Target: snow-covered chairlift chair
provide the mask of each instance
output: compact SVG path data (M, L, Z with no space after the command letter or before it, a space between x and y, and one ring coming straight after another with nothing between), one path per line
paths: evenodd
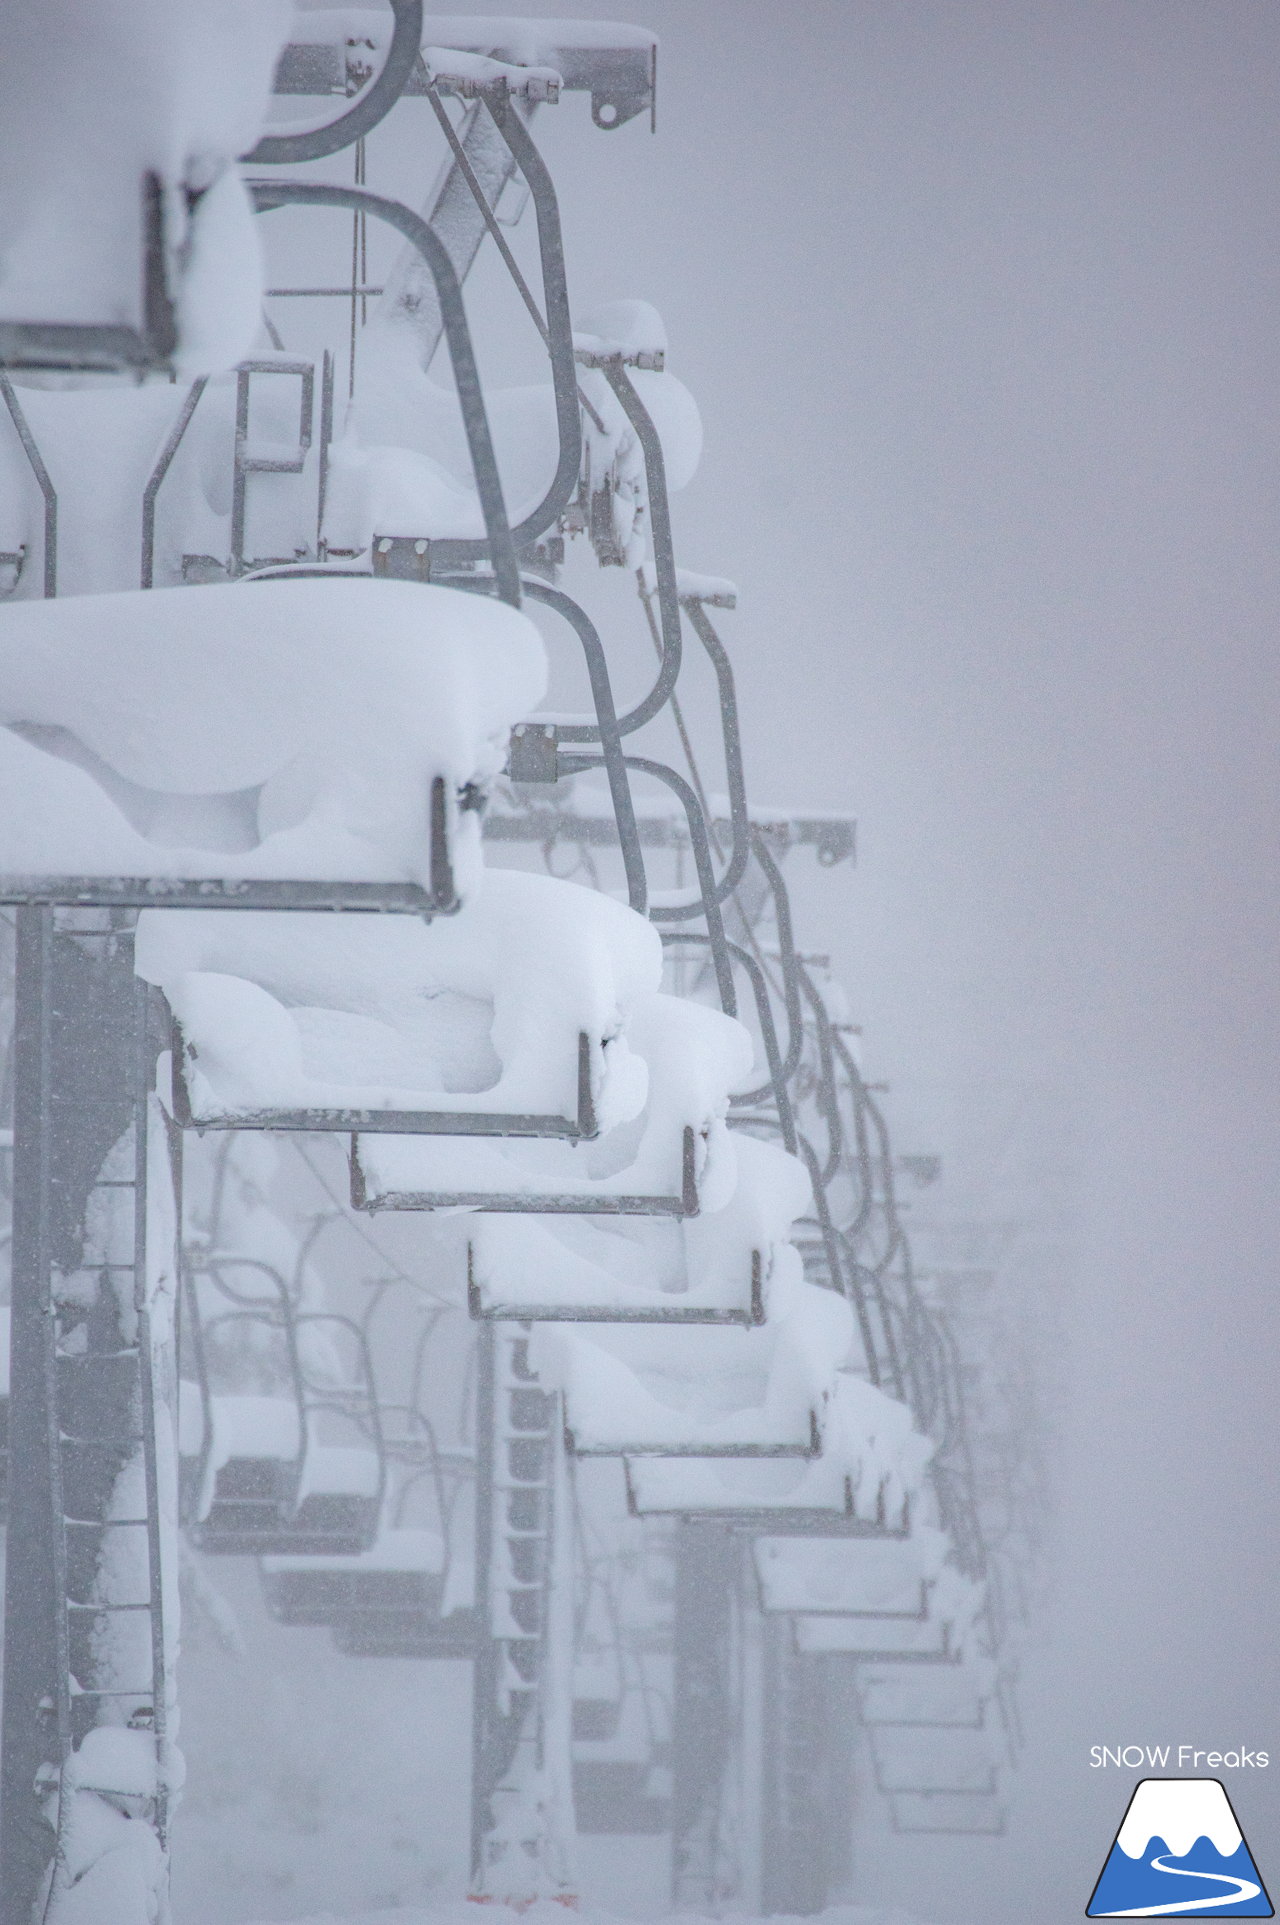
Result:
M474 1656L476 1631L473 1611L447 1599L449 1553L438 1532L395 1527L382 1530L371 1547L350 1558L287 1555L263 1557L260 1569L269 1613L282 1624L330 1626L337 1649L350 1656L400 1656L420 1659Z
M670 1515L722 1522L751 1533L824 1537L905 1536L909 1528L911 1504L923 1481L933 1447L916 1429L906 1406L848 1372L840 1372L828 1408L821 1456L807 1463L783 1462L667 1461L637 1458L627 1459L628 1504L635 1515Z
M260 1559L260 1576L268 1611L283 1624L329 1626L337 1649L350 1656L465 1657L475 1654L473 1521L469 1496L459 1488L459 1473L469 1481L473 1466L469 1452L441 1454L428 1424L422 1438L427 1456L416 1464L406 1456L404 1438L386 1443L394 1462L376 1540L357 1556L269 1555ZM425 1522L420 1500L431 1497ZM384 1425L395 1414L384 1409Z
M259 324L263 280L252 211L234 162L255 142L265 116L275 63L287 31L291 10L276 0L246 6L242 0L136 0L124 8L75 0L46 0L8 8L0 48L0 365L67 371L205 370L232 364L248 350Z
M978 1791L923 1791L892 1794L889 1798L892 1828L899 1835L1002 1836L1006 1830L1007 1810L998 1792Z
M790 1259L783 1277L775 1277L769 1319L758 1328L686 1329L612 1326L590 1332L562 1325L539 1325L530 1350L540 1381L563 1390L567 1447L576 1456L699 1458L813 1458L821 1452L828 1408L852 1340L852 1317L841 1297L801 1280L797 1253L784 1248L777 1260Z
M501 767L511 724L539 700L546 667L541 639L525 617L494 600L402 583L337 580L150 591L27 603L7 611L0 654L0 899L214 908L379 909L425 914L452 912L473 890L480 868L479 808L487 781Z
M186 1129L369 1132L592 1139L617 1110L638 1067L629 1056L625 1029L632 1004L655 989L661 973L661 948L651 925L608 898L570 883L514 871L489 871L475 900L458 916L433 922L308 916L145 914L140 920L136 949L138 972L164 989L172 1014L173 1114Z
M512 1213L688 1217L718 1207L731 1196L736 1180L735 1142L725 1124L730 1090L750 1072L753 1051L748 1033L735 1019L672 996L654 993L636 999L626 1031L633 1072L617 1095L616 1119L592 1142L521 1142L458 1137L356 1134L352 1151L352 1198L355 1208L372 1211L459 1208Z
M948 1549L946 1534L929 1526L917 1525L906 1539L868 1540L760 1537L752 1545L763 1610L772 1613L854 1616L922 1623L928 1616L930 1587L942 1569Z
M793 1221L809 1206L811 1186L802 1166L774 1146L740 1134L733 1138L738 1181L725 1206L682 1221L633 1217L485 1217L476 1223L469 1245L469 1301L472 1317L537 1322L760 1325L765 1321L773 1273Z
M860 1665L857 1670L857 1688L861 1721L866 1725L981 1728L997 1688L997 1668L991 1659L971 1652L959 1666L922 1668L911 1664Z
M271 1302L209 1287L205 1279L188 1277L188 1348L196 1374L181 1384L179 1436L180 1478L188 1533L199 1549L220 1555L305 1554L354 1555L370 1547L377 1531L385 1484L385 1462L369 1355L359 1328L340 1315L296 1310L281 1281ZM237 1262L227 1259L211 1273L233 1272Z
M943 1566L930 1588L928 1614L923 1620L804 1614L794 1618L797 1648L803 1654L833 1653L876 1662L894 1659L956 1664L969 1652L976 1634L976 1624L985 1600L984 1587L949 1564Z
M632 1684L622 1692L613 1726L607 1731L591 1725L575 1709L571 1751L575 1812L578 1830L584 1834L657 1835L670 1829L670 1733L655 1734L655 1715L665 1709L657 1693L647 1692L642 1683Z

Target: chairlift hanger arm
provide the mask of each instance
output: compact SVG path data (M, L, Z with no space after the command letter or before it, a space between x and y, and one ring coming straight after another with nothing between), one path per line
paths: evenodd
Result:
M680 614L664 457L658 432L628 375L620 354L606 356L598 363L639 439L645 464L651 540L656 580L663 653L658 675L647 695L618 722L619 733L625 735L635 732L660 713L675 686L680 671L682 648ZM598 731L589 724L569 725L558 732L564 741L589 742L599 740Z
M726 1015L737 1016L737 1005L705 821L693 787L668 766L646 757L626 756L624 765L655 777L674 791L684 806L701 893L700 900L694 905L650 909L651 920L705 915L708 928L721 1005ZM565 773L574 773L602 765L602 757L564 757L560 765Z
M597 718L595 734L601 745L601 759L607 775L620 840L631 908L642 915L647 912L647 882L606 656L599 632L584 610L565 592L533 577L523 577L524 593L558 612L574 630L582 645ZM557 727L557 742L565 732Z
M717 678L723 737L723 748L729 797L732 840L730 859L719 887L726 896L740 883L750 854L750 828L739 720L732 667L727 651L707 615L702 600L686 595L681 602L699 639L711 660Z
M515 110L504 86L484 90L484 104L529 186L535 211L542 274L545 317L544 335L551 366L559 442L556 472L542 502L511 531L517 550L531 546L557 524L577 485L582 459L581 421L563 243L557 196L551 176L521 117ZM450 560L485 555L484 544L449 541L446 552ZM481 195L477 198L489 219L493 214Z
M726 951L746 972L751 983L770 1074L770 1082L762 1088L766 1094L772 1094L778 1113L778 1129L789 1154L798 1154L793 1111L764 973L756 959L740 944L726 938ZM670 946L689 942L710 945L710 935L700 931L662 931L663 945ZM730 1104L738 1106L761 1100L759 1092L751 1091L745 1096L731 1095Z
M288 205L341 207L375 216L395 228L418 249L432 276L442 315L473 471L486 531L485 542L478 547L490 560L499 597L517 609L521 601L519 566L508 520L498 467L459 281L446 249L428 222L400 203L358 188L306 182L258 180L248 183L257 211L264 212Z
M251 165L293 165L332 155L370 133L403 95L420 53L423 30L423 0L389 0L395 19L390 45L382 70L346 113L321 128L290 134L264 136L241 161Z

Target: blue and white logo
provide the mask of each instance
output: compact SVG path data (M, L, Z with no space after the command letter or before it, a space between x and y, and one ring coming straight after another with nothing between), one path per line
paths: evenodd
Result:
M1221 1782L1215 1779L1144 1779L1137 1785L1085 1914L1091 1918L1122 1917L1146 1918L1211 1917L1271 1918L1273 1908Z

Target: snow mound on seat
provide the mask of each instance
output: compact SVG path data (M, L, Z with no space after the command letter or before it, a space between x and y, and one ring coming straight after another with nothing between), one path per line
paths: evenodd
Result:
M576 1113L579 1034L590 1042L593 1093L602 1127L630 1119L644 1103L648 1077L625 1043L626 1021L637 999L658 989L662 966L661 940L647 920L594 890L542 875L495 870L462 914L426 925L414 919L148 911L140 917L135 951L137 972L163 988L196 1059L186 1070L199 1114L273 1108L400 1108Z
M502 767L509 727L540 700L546 675L542 641L528 619L496 601L415 584L337 579L165 590L27 603L6 611L0 632L0 821L0 872L429 881L428 809L432 779L442 776L451 805L467 783L482 788ZM478 817L470 810L454 828L452 851L459 888L473 887L480 863Z
M375 1208L382 1197L513 1196L534 1200L546 1196L679 1198L681 1192L684 1131L693 1130L695 1141L695 1173L702 1209L714 1212L730 1199L737 1181L736 1144L725 1124L729 1092L749 1075L754 1053L750 1035L736 1019L666 994L638 997L627 1029L627 1042L648 1068L648 1097L640 1113L588 1142L489 1140L442 1136L360 1135L355 1152L366 1195ZM435 1207L411 1202L395 1207Z
M809 1177L799 1162L772 1145L735 1133L733 1140L738 1182L725 1206L680 1223L656 1218L493 1216L478 1218L472 1235L474 1275L483 1293L502 1304L645 1310L744 1309L748 1304L753 1256L759 1252L765 1303L770 1301L775 1256L793 1221L811 1205Z

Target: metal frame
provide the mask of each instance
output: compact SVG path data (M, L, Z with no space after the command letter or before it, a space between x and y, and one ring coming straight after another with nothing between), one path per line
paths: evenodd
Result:
M499 1192L391 1191L370 1197L359 1155L359 1134L352 1137L351 1170L351 1200L353 1209L367 1213L465 1208L505 1214L581 1214L599 1216L631 1215L677 1217L697 1216L700 1208L695 1173L695 1131L689 1124L683 1129L681 1190L679 1195L643 1195Z
M591 1041L584 1031L579 1033L577 1056L577 1116L477 1110L447 1111L343 1108L268 1109L201 1113L193 1109L186 1072L188 1049L179 1020L170 1016L175 1121L185 1130L263 1130L293 1133L376 1133L581 1141L592 1140L599 1134L591 1088Z
M474 1248L469 1241L467 1256L467 1295L469 1315L476 1321L577 1322L592 1324L644 1324L731 1325L751 1328L762 1326L767 1319L763 1293L763 1268L760 1251L752 1250L749 1301L744 1310L716 1306L691 1308L674 1302L671 1307L652 1305L597 1305L514 1302L485 1304L482 1287L474 1274Z

